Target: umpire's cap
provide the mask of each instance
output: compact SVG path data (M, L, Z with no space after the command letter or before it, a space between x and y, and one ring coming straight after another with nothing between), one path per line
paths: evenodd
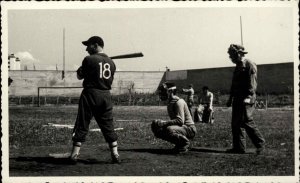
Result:
M228 52L229 54L233 52L239 53L243 53L246 54L249 52L246 52L244 47L241 45L235 44L231 44L229 48L228 47Z
M90 45L88 44L92 44L96 43L103 48L104 46L104 42L102 38L98 36L94 36L90 37L87 41L83 41L82 44L86 46Z

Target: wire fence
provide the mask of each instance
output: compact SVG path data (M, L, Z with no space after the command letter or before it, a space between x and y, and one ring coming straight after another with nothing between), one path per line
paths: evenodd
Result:
M9 96L9 106L18 105L40 106L59 105L77 105L79 102L79 96L81 95L75 96L61 96L34 95L30 96ZM131 93L127 93L115 95L112 95L112 100L114 105L121 106L160 106L166 104L160 100L157 94L153 93L143 93L133 92ZM294 96L289 94L290 95L284 94L278 95L264 95L258 96L255 104L256 108L261 109L265 109L275 107L294 107ZM215 95L213 103L214 107L225 107L228 97L225 93L221 95ZM194 95L194 105L197 106L198 104L198 95ZM186 95L178 94L180 98L186 99Z

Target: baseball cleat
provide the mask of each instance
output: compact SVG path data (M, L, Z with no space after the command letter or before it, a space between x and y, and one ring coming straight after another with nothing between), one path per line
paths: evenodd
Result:
M182 146L176 145L175 146L172 150L174 153L179 154L187 153L189 150L190 146L190 142L188 141L184 143L186 144Z
M175 146L172 150L172 153L177 154L183 154L188 152L189 151L188 148L184 147L179 147Z
M188 152L190 150L188 148L184 147L178 149L178 154L183 154Z
M71 164L76 164L79 158L78 159L79 155L80 154L76 154L74 155L69 157L69 160Z
M111 162L114 164L120 164L121 163L120 158L121 157L117 154L112 154L111 157L112 158Z

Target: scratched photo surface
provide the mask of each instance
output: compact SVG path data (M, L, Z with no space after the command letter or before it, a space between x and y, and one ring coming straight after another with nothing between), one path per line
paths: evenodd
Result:
M162 3L147 7L141 3L139 6L114 4L114 8L105 2L103 8L97 4L81 4L64 3L63 6L54 5L44 8L35 3L30 9L30 5L19 2L14 5L4 2L2 27L5 38L1 37L2 45L2 86L2 108L6 108L2 113L2 151L3 155L2 174L4 182L95 182L99 181L126 182L152 182L243 181L263 181L294 182L298 181L298 104L298 72L297 45L297 6L294 2L276 3L267 3L263 6L232 4L227 3L221 7L218 3L208 6L202 3L188 4L182 7ZM108 118L96 118L109 109L103 107L93 108L94 98L82 99L82 91L93 87L111 94L96 94L103 100L112 104L113 133L117 135L119 163L112 163L113 147L106 141L107 137L96 122L104 123ZM82 43L93 36L100 36L105 44L101 46L101 58L96 71L84 65L86 60L94 61L90 55L91 45L87 46ZM80 153L75 163L68 158L74 153L73 140L77 129L87 132L85 142L81 143ZM174 125L186 130L193 124L197 132L191 136L185 134L188 141L182 154L180 147L182 131L172 131L168 127ZM84 129L80 129L76 121L82 114L83 107L86 114L92 114L90 124ZM173 95L174 88L168 89L168 100L162 101L160 86L166 82L176 85L175 99ZM237 133L241 134L245 128L243 152L228 152L228 149L242 145L235 141ZM237 45L234 49L244 58L239 63L232 61L229 54L232 44ZM256 100L238 106L238 98L246 93L243 88L250 88L245 98L251 98L256 93ZM153 134L153 119L160 125L164 125L162 135ZM211 102L206 109L204 85L212 95ZM104 89L89 78L95 71L99 77L95 79L109 88ZM242 127L237 129L237 120L251 121L255 123L247 124L238 124ZM83 79L77 77L82 66L85 73ZM228 107L228 100L233 95L233 105ZM183 99L182 110L177 102L178 98ZM102 59L114 61L115 68ZM206 113L210 115L208 121L204 120ZM176 98L175 107L169 107ZM188 87L193 87L193 92L189 93ZM255 136L258 129L260 136Z

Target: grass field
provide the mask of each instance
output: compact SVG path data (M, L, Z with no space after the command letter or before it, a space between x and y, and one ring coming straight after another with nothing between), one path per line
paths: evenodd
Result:
M63 159L55 159L48 157L49 153L62 153L69 152L72 145L71 136L72 130L67 128L60 129L42 126L48 123L67 124L73 124L77 113L77 106L63 106L25 107L15 106L9 108L9 176L201 176L245 175L258 176L294 176L294 122L292 109L278 109L256 110L254 116L257 123L266 140L266 150L263 155L256 156L255 149L251 142L247 138L247 153L241 155L224 153L226 149L231 147L231 131L230 126L231 110L227 108L215 108L215 121L213 125L198 123L196 125L198 132L192 143L192 150L185 154L175 155L168 152L173 146L168 143L155 138L150 129L150 123L152 119L168 119L165 106L118 106L114 107L115 127L125 128L123 131L118 131L119 139L119 151L122 160L122 164L110 164L110 156L108 148L100 132L89 132L86 143L82 146L80 161L75 165L70 165ZM96 122L92 121L90 128L97 128Z

